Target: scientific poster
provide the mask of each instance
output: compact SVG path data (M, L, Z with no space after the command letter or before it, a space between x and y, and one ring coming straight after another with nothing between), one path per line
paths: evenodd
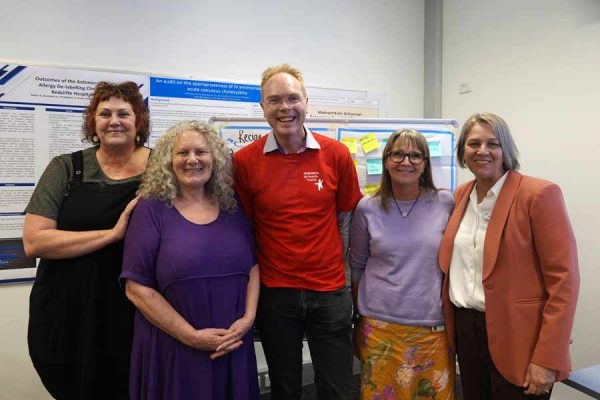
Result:
M30 280L35 276L36 260L24 256L22 234L25 208L39 178L52 158L58 155L89 147L90 143L82 142L83 113L96 84L100 81L118 82L133 81L138 85L150 111L151 133L148 145L152 147L160 135L175 122L192 119L208 121L212 117L263 117L260 102L260 86L256 84L155 76L132 73L62 67L53 67L0 63L0 283L16 282ZM383 105L381 94L353 90L306 87L309 98L309 114L324 117L377 117ZM266 132L259 130L235 135L240 144ZM333 137L335 132L323 128L323 132Z

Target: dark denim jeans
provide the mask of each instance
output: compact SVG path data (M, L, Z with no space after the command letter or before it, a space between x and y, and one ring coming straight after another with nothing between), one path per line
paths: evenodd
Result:
M351 318L352 304L350 293L346 288L331 292L321 292L284 288L271 288L261 287L257 317L257 323L268 366L271 383L271 395L273 400L300 400L302 391L302 337L306 335L312 360L318 397L322 400L350 400L352 396L352 367L353 363Z

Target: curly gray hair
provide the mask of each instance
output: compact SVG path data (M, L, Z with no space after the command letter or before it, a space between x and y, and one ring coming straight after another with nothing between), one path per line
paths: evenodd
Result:
M234 193L230 153L225 143L218 135L213 127L203 122L197 121L184 121L176 124L167 130L154 147L151 155L138 192L139 197L154 198L166 203L171 207L179 192L178 184L173 169L173 148L177 138L182 132L190 130L199 132L204 137L212 155L212 171L211 176L205 186L205 194L218 202L219 207L229 212L233 212L237 206Z

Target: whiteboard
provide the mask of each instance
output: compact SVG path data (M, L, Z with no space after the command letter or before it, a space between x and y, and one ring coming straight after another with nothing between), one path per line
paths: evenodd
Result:
M307 118L305 123L308 128L315 132L342 142L348 146L356 165L359 184L363 193L369 194L373 192L379 184L381 176L381 158L383 149L387 140L391 133L399 129L415 129L425 136L429 144L434 184L439 188L454 190L457 184L457 165L454 154L458 124L456 120L430 119L387 119L379 118L357 119L329 119ZM264 118L225 118L215 117L208 120L214 126L225 141L233 153L272 131ZM374 138L377 142L368 147L361 145L361 139Z

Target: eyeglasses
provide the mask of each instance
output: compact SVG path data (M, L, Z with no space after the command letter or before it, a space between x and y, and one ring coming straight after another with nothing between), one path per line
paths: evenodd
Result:
M304 98L298 94L292 94L286 97L272 96L268 97L265 102L269 107L276 107L280 106L284 102L289 106L294 106L302 102Z
M394 163L402 163L407 156L409 161L412 165L419 165L423 163L426 158L423 154L416 152L405 153L400 151L388 153L387 157Z

